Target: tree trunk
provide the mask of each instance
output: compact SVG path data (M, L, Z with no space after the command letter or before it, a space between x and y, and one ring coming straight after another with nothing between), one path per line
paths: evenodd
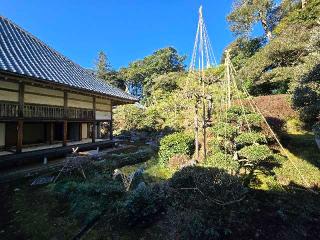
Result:
M206 147L207 147L206 145L207 139L206 126L207 128L206 119L206 109L205 98L203 95L203 103L202 101L203 107L203 117L202 122L203 126L202 124L203 132L203 146L204 160L206 160L207 151Z
M262 27L263 27L265 34L266 35L268 40L270 41L272 38L272 33L269 28L267 22L264 18L261 18Z
M198 118L198 99L196 99L195 108L194 126L195 130L195 147L197 161L199 158L199 135L198 131L199 133Z

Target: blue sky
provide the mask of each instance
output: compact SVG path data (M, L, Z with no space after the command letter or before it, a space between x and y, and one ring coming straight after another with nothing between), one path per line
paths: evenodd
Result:
M220 59L223 49L233 40L233 36L228 27L225 16L231 11L232 0L170 0L94 0L57 0L53 1L33 0L1 0L0 7L0 14L6 17L36 36L61 53L82 66L88 68L93 68L98 53L101 49L106 52L113 67L117 69L123 66L127 66L129 62L142 58L160 48L168 46L173 46L181 53L188 56L186 64L188 64L192 52L198 17L198 8L202 3L204 10L204 16L216 58Z

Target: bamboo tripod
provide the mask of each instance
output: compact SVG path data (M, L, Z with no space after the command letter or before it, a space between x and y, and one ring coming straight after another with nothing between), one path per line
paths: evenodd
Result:
M201 90L199 94L194 94L195 99L194 112L194 122L195 144L196 157L198 161L200 156L199 145L199 110L202 106L202 118L201 125L203 137L203 147L202 145L204 159L206 159L207 153L207 118L209 114L207 112L207 105L208 97L206 94L206 79L205 70L211 67L216 65L216 62L211 43L208 34L207 29L203 18L202 7L200 5L199 12L199 17L196 36L193 50L192 57L189 69L189 75L195 76L196 79Z

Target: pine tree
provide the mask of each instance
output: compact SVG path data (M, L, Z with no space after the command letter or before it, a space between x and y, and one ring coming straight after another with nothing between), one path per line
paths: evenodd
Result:
M106 54L102 51L100 51L99 54L98 59L96 63L96 73L97 77L102 79L106 80L107 75L111 70L111 65L108 59Z
M275 21L273 14L275 6L275 0L236 0L234 3L233 11L228 15L227 19L231 26L231 30L238 35L246 35L250 33L252 29L254 24L260 22L264 30L266 37L270 40L272 37L272 33L273 21Z

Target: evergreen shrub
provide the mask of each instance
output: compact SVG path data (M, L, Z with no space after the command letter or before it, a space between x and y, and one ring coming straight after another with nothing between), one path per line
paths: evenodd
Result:
M255 132L246 132L242 133L235 138L235 142L240 145L242 146L247 145L251 145L255 143L261 143L259 144L266 143L267 143L266 137L261 133Z
M220 202L227 202L235 200L241 198L247 191L238 177L228 174L225 170L216 168L206 167L201 167L198 166L194 167L186 167L175 173L170 180L169 186L175 189L179 189L185 202L191 201L192 202L197 201L202 202L204 196L210 199L214 199ZM180 191L181 189L191 189L190 191ZM193 188L198 190L191 191Z
M315 124L314 125L312 129L316 137L320 138L320 122L319 122Z
M176 155L184 155L191 156L194 152L194 137L188 134L181 132L177 133L175 133L168 135L161 139L160 144L159 155L160 163L164 165L168 164L169 159Z
M239 164L237 160L234 160L232 155L223 153L224 152L218 151L220 152L217 152L207 158L204 164L204 166L209 167L213 167L221 169L224 169L228 171L237 171L239 168Z
M238 130L237 127L236 127L229 123L219 122L211 128L210 127L209 131L212 131L216 136L225 137L228 139L233 139L236 135Z
M154 222L159 215L165 210L165 191L158 185L151 187L146 185L142 183L135 189L130 193L124 202L120 202L118 216L120 223L124 224L129 227L145 227L149 225Z
M263 161L272 156L272 152L269 148L268 146L264 145L254 144L254 145L243 147L239 152L240 157L244 157L245 158L249 161L255 163L259 163L257 162Z
M248 123L250 126L254 126L259 127L263 120L262 116L260 114L254 113L249 113L251 114L242 115L239 117L239 121L244 125Z

